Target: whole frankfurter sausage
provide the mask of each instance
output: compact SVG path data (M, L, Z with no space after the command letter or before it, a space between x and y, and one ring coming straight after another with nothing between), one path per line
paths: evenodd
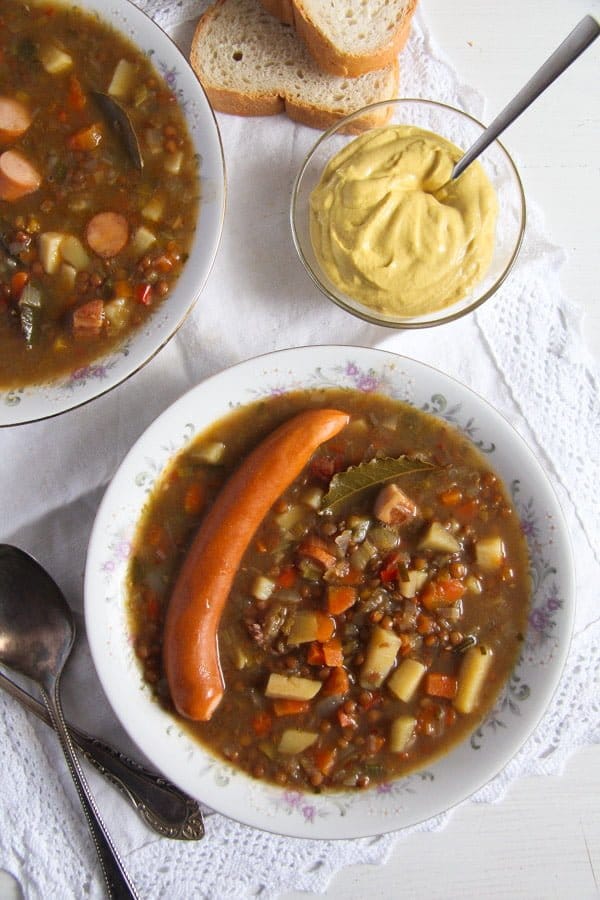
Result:
M217 637L218 625L234 578L246 549L264 517L276 500L300 473L316 449L339 432L349 421L349 414L333 409L303 411L280 426L255 448L227 481L200 526L178 576L167 610L164 634L163 658L171 696L178 712L191 719L205 721L211 718L223 695L224 685L220 666Z

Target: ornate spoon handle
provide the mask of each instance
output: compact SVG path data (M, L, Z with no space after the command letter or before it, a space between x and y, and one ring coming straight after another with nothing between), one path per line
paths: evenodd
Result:
M73 742L94 767L125 795L147 824L151 828L161 836L181 840L200 840L205 834L203 819L199 804L162 777L150 771L115 748L67 723L67 727ZM52 723L45 706L0 671L0 687L16 699L27 709L51 727Z

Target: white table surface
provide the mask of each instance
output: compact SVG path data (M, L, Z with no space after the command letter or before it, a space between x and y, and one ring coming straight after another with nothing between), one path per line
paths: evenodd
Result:
M417 834L399 841L387 864L379 867L361 866L342 870L333 880L324 897L346 900L368 897L451 898L571 898L577 900L600 897L600 745L574 752L562 776L521 779L502 801L494 805L462 804L442 832ZM565 293L582 307L584 341L596 359L600 359L600 227L600 39L502 138L519 162L527 196L544 208L548 236L568 253L561 280ZM502 4L473 0L421 0L433 34L463 79L479 89L488 99L487 120L491 120L583 15L590 12L600 20L600 0L504 0ZM11 900L22 895L13 882L0 873L0 900ZM279 900L309 900L312 895L294 891L292 886Z

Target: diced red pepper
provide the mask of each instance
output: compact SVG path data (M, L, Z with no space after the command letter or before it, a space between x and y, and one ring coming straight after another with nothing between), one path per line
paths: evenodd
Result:
M149 306L152 302L152 286L147 283L142 283L137 285L136 286L134 292L135 300L142 305Z

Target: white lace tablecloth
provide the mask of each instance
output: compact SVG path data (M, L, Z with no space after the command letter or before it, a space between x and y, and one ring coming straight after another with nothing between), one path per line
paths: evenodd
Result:
M558 287L562 252L547 242L540 212L530 206L527 236L518 264L498 295L474 315L442 328L395 334L359 322L323 300L295 257L288 225L288 204L295 171L317 133L281 117L244 120L219 114L228 175L228 208L217 262L198 305L175 339L140 374L94 403L50 421L0 431L0 541L17 544L36 556L53 574L77 613L82 611L82 580L88 536L103 489L130 446L154 417L191 385L232 363L252 355L293 345L332 343L383 346L432 364L475 388L512 422L538 455L557 490L570 529L576 561L578 594L574 636L564 678L542 723L507 768L472 799L487 802L501 798L509 782L526 774L558 772L571 750L600 740L600 622L598 602L600 529L599 372L582 347L578 315ZM191 845L156 838L138 820L115 791L91 772L90 779L102 812L143 898L211 898L273 897L291 887L319 892L341 866L382 862L402 833L355 841L321 842L281 838L243 826L216 814L207 816L207 838ZM0 866L17 876L27 900L99 898L104 892L96 860L77 800L51 734L7 698L0 695ZM442 100L483 117L483 97L460 82L430 38L421 13L402 57L402 94ZM82 628L63 686L67 713L90 731L135 754L108 707L93 671ZM180 24L198 13L202 3L137 0L185 45L191 32ZM449 813L419 825L419 831L443 827Z

